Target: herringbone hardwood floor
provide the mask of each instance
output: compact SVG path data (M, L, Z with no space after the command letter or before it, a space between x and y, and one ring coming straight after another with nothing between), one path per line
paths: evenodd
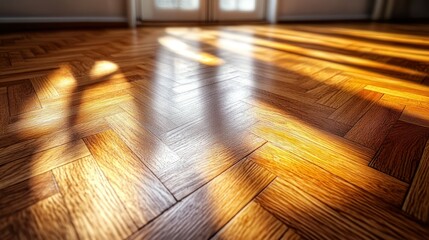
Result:
M0 239L362 239L429 239L429 25L373 24L301 24L297 25L272 25L154 28L36 32L0 35Z

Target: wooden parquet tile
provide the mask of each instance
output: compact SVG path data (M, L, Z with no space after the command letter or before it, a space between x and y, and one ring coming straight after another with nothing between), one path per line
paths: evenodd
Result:
M0 239L329 239L429 239L429 33L427 24L330 24L308 24L190 27L87 30L0 34Z

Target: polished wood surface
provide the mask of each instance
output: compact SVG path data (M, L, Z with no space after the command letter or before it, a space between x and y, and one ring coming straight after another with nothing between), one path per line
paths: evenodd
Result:
M0 239L358 239L427 239L429 234L429 32L426 24L307 24L198 27L144 27L133 30L123 29L39 32L0 34Z

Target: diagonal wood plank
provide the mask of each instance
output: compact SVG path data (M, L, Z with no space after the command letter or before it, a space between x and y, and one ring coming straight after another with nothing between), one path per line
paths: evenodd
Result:
M264 188L275 178L272 174L249 161L243 160L197 191L189 197L180 202L163 214L140 230L131 236L131 239L166 239L175 238L179 239L208 238L219 230L231 219ZM168 229L168 231L163 230Z
M334 69L326 68L322 70L318 71L317 71L318 69L316 68L310 68L304 64L300 64L302 66L295 69L294 70L301 73L306 73L310 76L309 80L303 82L300 86L301 87L307 90L312 90L316 88L319 84L330 80L337 75L341 73L342 72ZM315 71L316 71L318 72L312 73Z
M409 214L415 217L421 221L427 224L429 221L429 185L427 184L429 181L429 140L426 144L423 155L416 173L414 177L407 196L404 202L402 209Z
M429 127L429 107L420 104L416 105L408 104L405 108L403 113L400 118L402 121L422 126L427 127Z
M354 126L345 136L345 138L356 142L372 149L377 150L381 145L384 139L387 135L390 129L396 122L399 118L404 107L397 104L385 103L389 106L385 106L381 105L379 100L379 104L372 106L368 111Z
M121 113L111 116L105 118L111 127L127 145L141 160L150 170L154 172L156 176L160 176L167 167L176 163L180 159L178 155L167 147L163 142L150 132L135 119L127 113Z
M53 170L53 173L58 183L59 189L64 201L64 203L69 212L73 224L80 238L87 239L124 239L137 229L135 224L120 200L118 198L101 171L92 157L84 157L72 163L60 167Z
M9 110L11 116L13 116L39 109L42 109L38 98L30 81L26 81L16 85L8 86L8 96L10 109Z
M50 81L48 77L42 76L44 77L37 77L30 79L31 82L40 101L41 100L42 101L51 98L60 96L59 95L59 94L52 83Z
M4 133L7 127L7 125L9 121L9 106L8 101L7 88L5 87L0 87L0 135Z
M326 95L330 96L339 90L338 87L342 85L340 84L346 83L348 79L351 79L349 77L341 75L336 75L324 81L320 82L316 87L306 92L308 94L310 94L318 99L320 99Z
M293 229L291 228L290 227L282 237L280 240L299 240L304 239Z
M88 150L82 140L78 140L53 148L16 160L0 166L0 179L3 179L0 183L0 189L1 189L24 180L51 170L60 166L66 164L83 157L90 155Z
M262 125L255 128L255 134L264 138L278 147L287 151L281 154L291 155L291 153L300 157L352 183L378 196L382 196L385 201L396 206L400 206L408 188L408 184L402 182L392 177L388 178L383 174L367 166L372 154L364 149L342 141L323 134L316 138L314 137L321 134L316 132L312 135L306 136L309 132L300 130L300 128L295 130L291 123L288 128L282 128ZM326 139L319 143L320 139ZM344 152L340 150L344 147ZM346 146L341 144L347 144Z
M348 125L353 126L357 123L362 116L380 99L383 95L379 93L366 90L362 90L352 97L334 112L329 116L329 118Z
M160 214L176 202L173 197L157 178L121 140L112 130L111 130L94 135L83 139L98 164L120 199L124 203L125 207L139 228Z
M84 137L92 135L109 129L108 125L104 119L96 120L86 123L78 124L70 128L65 128L55 132L34 138L27 139L25 137L16 143L6 147L0 148L0 165L37 153L65 144L69 142L77 141Z
M337 109L350 99L366 86L364 85L359 83L355 83L350 80L341 86L333 93L327 94L320 98L317 102L317 103ZM342 77L346 77L341 75L340 75Z
M426 143L429 138L429 128L427 128L399 121L398 121L392 128L369 165L370 166L378 170L410 184L416 171Z
M125 239L140 238L183 239L232 238L319 239L426 239L428 235L427 222L427 191L425 135L429 111L429 57L427 24L358 24L235 26L184 28L140 28L136 30L118 29L8 33L0 35L0 195L0 239ZM165 36L172 37L190 46L205 59L181 56L157 41ZM222 59L222 66L208 66L204 55ZM51 170L57 175L49 177Z
M36 176L5 188L0 190L0 218L15 212L26 208L42 200L52 196L58 193L58 190L54 179L51 172L47 172Z
M65 206L60 194L56 194L29 207L15 214L5 218L0 219L0 238L4 239L79 239L69 217L67 208Z
M196 143L190 144L190 148L207 149L206 151L200 151L184 157L180 161L166 169L160 176L160 178L163 182L171 191L177 199L182 199L200 187L209 182L214 178L229 168L256 149L265 143L266 141L250 133L237 133L237 137L236 141L207 143L206 144Z
M369 238L396 239L407 238L421 239L428 234L426 229L419 225L410 221L406 217L399 214L392 218L389 211L373 211L376 209L361 209L357 207L353 210L352 205L346 202L339 196L328 194L322 197L321 195L314 197L302 190L299 184L302 182L294 182L295 179L286 181L278 177L267 189L258 196L256 201L269 211L286 223L299 231L304 238L315 239L355 239ZM373 213L377 213L377 217L374 217ZM387 212L387 216L383 215ZM313 186L317 188L320 186Z
M279 239L286 232L287 228L285 225L264 209L258 204L252 201L241 211L224 227L211 239Z

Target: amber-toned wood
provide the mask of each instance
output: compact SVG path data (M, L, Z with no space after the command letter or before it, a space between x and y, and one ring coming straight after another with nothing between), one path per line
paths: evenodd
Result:
M308 179L307 181L316 181L315 187L319 184L326 184L327 187L343 189L347 195L342 196L346 199L356 197L361 197L366 198L367 193L373 193L373 196L380 196L377 192L376 186L374 184L372 189L368 187L364 188L360 186L364 185L360 183L351 182L353 185L358 186L353 188L354 190L350 189L350 185L350 181L345 181L340 178L335 178L337 174L332 174L325 170L320 170L320 167L292 153L283 150L271 144L266 144L250 156L251 160L261 165L280 176L284 178L291 178L290 174L295 174L291 177L299 176L302 178L313 177L313 180ZM396 186L401 189L403 184L399 181L395 181L395 179L391 177L391 186ZM390 199L381 198L388 203L396 203L397 201L393 202L389 202ZM369 199L372 197L365 199L365 201L370 201L377 202ZM398 194L402 192L402 196L404 195L403 191L398 191Z
M2 134L5 132L7 124L8 124L9 120L9 108L8 103L7 88L5 87L0 87L0 134Z
M337 89L331 86L340 87L342 83L347 82L350 78L350 77L338 74L316 85L316 87L306 92L306 93L316 97L318 99L328 96L331 96L337 92ZM312 80L308 81L315 84L318 82ZM325 69L320 72L326 71ZM313 76L317 74L312 75Z
M349 84L344 84L339 86L337 91L333 92L334 93L329 93L321 97L317 102L318 103L331 107L336 109L344 105L345 101L346 102L359 92L359 91L363 89L365 85L358 83L352 83L352 79L350 79L344 80L342 79L338 81L345 81ZM338 75L333 78L349 78L346 76Z
M38 202L28 208L6 218L0 219L0 237L4 239L78 239L76 232L70 220L67 209L65 206L60 194L56 194L49 198Z
M16 85L9 86L8 89L9 107L10 115L13 116L23 113L39 109L41 108L41 106L33 87L30 81L26 81Z
M58 183L61 195L68 210L73 224L80 238L87 239L122 239L138 229L123 204L118 198L114 191L92 157L86 157L79 160L55 169L52 171Z
M366 113L354 126L345 136L345 138L349 139L369 148L376 150L380 147L384 139L388 134L390 129L395 123L399 118L403 110L403 106L392 105L388 107L383 107L379 101L379 104L372 106Z
M365 87L365 89L377 92L394 96L402 97L418 101L422 101L426 102L429 101L429 95L428 97L426 92L425 92L422 94L420 94L420 92L415 93L413 92L405 92L401 89L402 90L392 90L388 88L381 87L368 85L368 86Z
M169 207L175 203L175 199L149 169L145 166L113 131L108 131L84 138L85 142L104 174L123 203L128 212L139 228L160 214Z
M328 81L332 81L332 79L339 80L344 80L340 77L341 78L335 78L335 76L342 72L334 69L325 69L318 71L317 67L312 69L305 65L301 65L296 68L303 72L309 73L310 76L311 74L311 79L307 80L299 86L307 90L311 90L317 88L318 85L320 85L320 82Z
M429 189L428 185L429 177L429 140L426 144L425 149L418 168L416 173L414 177L408 194L406 198L402 209L409 214L415 217L425 223L429 223Z
M0 189L0 218L1 218L35 204L40 201L44 199L52 196L58 192L55 181L53 177L51 172L47 172L36 176L5 188ZM24 198L21 196L27 196Z
M407 190L408 185L397 180L392 177L388 178L383 174L366 166L370 159L370 155L366 155L361 149L354 147L351 143L349 148L343 150L349 153L345 156L341 156L339 149L333 150L329 150L329 144L336 142L335 138L331 138L329 143L318 143L317 140L314 135L309 138L298 137L297 135L300 131L294 133L293 128L275 128L263 126L258 126L256 134L267 139L287 151L279 154L280 156L284 155L292 157L296 155L358 186L383 198L387 202L396 206L400 206ZM274 154L276 151L272 149L266 152ZM353 157L352 151L355 151L355 156Z
M172 192L177 199L181 199L211 180L243 158L260 146L266 141L250 133L236 133L236 138L223 139L224 143L218 142L214 142L192 136L187 139L199 140L197 142L187 143L186 150L189 155L184 155L179 164L179 162L166 169L160 178ZM189 148L195 148L200 149L209 149L206 151L196 151ZM200 170L198 172L194 171L195 167Z
M325 106L317 104L316 106L312 105L305 105L299 102L290 102L267 93L267 94L253 96L252 98L243 100L257 107L256 109L265 109L269 112L279 113L279 112L283 115L289 115L302 117L307 122L315 127L322 130L331 132L338 135L342 136L348 132L351 126L349 126L327 118L328 115L334 111L334 109L325 107Z
M35 91L37 95L41 101L55 97L58 97L59 95L56 89L47 77L36 77L31 79L31 82L34 87Z
M392 128L378 151L372 160L368 165L380 171L388 174L410 184L416 171L426 143L429 138L429 128L427 128L399 121L392 127Z
M400 118L401 121L407 122L418 125L426 127L429 127L429 112L428 108L424 105L420 104L416 105L408 104L405 108L403 113Z
M424 227L414 222L401 214L397 213L392 216L392 211L387 211L372 209L370 205L365 205L369 208L360 208L358 204L354 210L354 203L345 202L342 197L327 193L326 197L319 194L316 198L301 189L300 182L288 181L278 178L265 191L258 196L256 202L260 203L264 208L273 213L286 223L296 229L300 229L300 233L306 238L344 239L347 238L368 238L376 236L380 238L409 238L422 239L428 234L428 230ZM368 221L368 219L377 220L376 222L372 221ZM375 212L378 216L374 216Z
M211 239L278 239L286 232L287 228L285 225L264 209L258 204L254 202L251 202L240 212L221 230Z
M70 128L66 128L52 133L51 134L43 135L37 138L23 139L19 142L0 149L0 164L3 164L11 162L20 158L26 157L36 153L56 147L67 143L80 140L80 139L103 131L108 130L108 125L104 119L97 120L91 121L87 123L78 124Z
M359 120L382 96L382 94L366 90L362 90L352 97L334 112L329 117L329 118L348 125L352 126L356 124Z
M243 160L222 174L187 198L180 202L140 230L131 237L133 239L157 239L180 238L208 238L215 233L230 220L250 201L274 179L273 175L264 169L249 161ZM246 185L246 188L241 187ZM232 198L235 201L231 202Z
M297 234L295 230L291 228L289 228L282 237L281 240L299 240L303 238L298 234Z
M427 178L427 135L429 108L429 24L355 23L309 24L215 26L121 29L107 29L6 33L0 35L0 209L0 239L194 239L220 238L317 239L426 239L428 235Z
M24 157L0 166L0 177L2 180L0 183L0 189L11 185L51 170L80 158L90 155L88 150L82 140L71 142L60 146L43 151L30 156Z
M140 159L146 166L158 176L169 166L173 165L180 159L178 155L167 147L167 146L150 132L143 127L139 122L126 113L121 113L106 118L110 126L121 138L127 145ZM124 126L124 122L128 123Z

